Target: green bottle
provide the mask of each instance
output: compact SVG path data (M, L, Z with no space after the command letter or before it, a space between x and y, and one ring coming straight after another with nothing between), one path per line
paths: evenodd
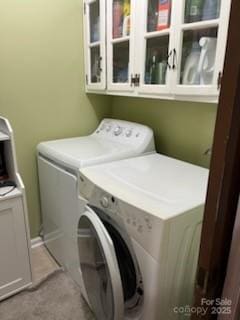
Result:
M150 80L151 84L156 84L157 82L157 68L156 57L154 54L152 58L152 63L150 69Z

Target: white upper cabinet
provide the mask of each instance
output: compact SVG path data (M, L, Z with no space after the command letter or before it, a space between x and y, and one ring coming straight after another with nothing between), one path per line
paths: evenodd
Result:
M103 93L110 94L183 100L195 101L218 102L219 92L225 54L231 0L117 0L87 0L86 5L85 20L86 48L86 72L88 80L86 89L95 91L99 90ZM105 57L105 43L107 48L107 54ZM106 35L104 30L106 21ZM106 7L106 17L104 7Z
M85 64L86 82L86 86L87 90L92 91L101 91L106 89L106 29L105 31L106 22L105 24L106 16L105 18L106 8L105 1L101 0L85 0L84 5L84 32Z

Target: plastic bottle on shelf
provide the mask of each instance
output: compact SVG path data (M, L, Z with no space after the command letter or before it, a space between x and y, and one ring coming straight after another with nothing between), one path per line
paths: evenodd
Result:
M123 6L121 1L119 0L115 0L113 3L113 38L118 38L122 36L123 22Z
M124 0L123 5L123 36L128 36L130 33L130 13L131 7L130 0Z
M182 84L189 85L199 85L200 83L198 68L200 57L201 52L201 48L199 45L199 41L196 39L192 44L192 46L189 51L185 61L182 78Z
M156 83L157 79L157 68L156 55L154 54L152 58L152 60L150 68L150 83L152 84L156 84L157 82Z
M161 84L162 85L166 83L166 79L167 65L167 61L165 60L160 60L162 61L157 64L157 75L156 82L157 84Z
M198 71L200 79L200 84L208 85L212 84L214 72L215 63L216 51L217 42L217 38L211 37L202 37L199 42L199 44L201 48L201 52L198 67Z
M162 30L168 28L170 25L171 4L171 0L159 0L158 9L158 17L157 26L157 30Z

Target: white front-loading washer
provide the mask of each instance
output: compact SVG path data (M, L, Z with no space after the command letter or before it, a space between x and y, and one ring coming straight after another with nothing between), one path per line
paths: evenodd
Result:
M151 153L155 152L153 133L151 129L145 126L135 123L125 121L110 119L104 119L96 130L92 134L88 136L44 142L40 143L37 148L38 154L38 167L42 216L43 222L43 232L45 244L56 260L77 280L75 264L78 264L78 254L76 244L76 236L78 204L78 189L81 182L78 178L80 168L130 157L135 157L145 153Z
M80 196L87 200L85 208L80 208L78 225L79 275L83 295L88 302L98 320L121 320L125 319L142 320L164 320L181 319L182 315L180 307L188 308L192 301L198 255L203 212L208 180L208 170L203 168L157 154L94 166L80 170L81 183L79 192Z

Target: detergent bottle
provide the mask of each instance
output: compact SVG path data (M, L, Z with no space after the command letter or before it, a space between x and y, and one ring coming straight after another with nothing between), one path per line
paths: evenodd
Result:
M183 71L182 84L187 85L199 85L200 83L198 69L199 61L200 59L201 49L199 45L198 41L194 41L192 45L192 47L187 57L185 62Z
M162 30L168 28L170 25L171 6L171 0L159 0L158 9L158 15L157 30Z
M199 44L201 48L201 52L198 67L198 71L200 78L200 84L208 85L212 84L214 72L215 60L216 54L217 38L211 37L202 37L199 42Z

